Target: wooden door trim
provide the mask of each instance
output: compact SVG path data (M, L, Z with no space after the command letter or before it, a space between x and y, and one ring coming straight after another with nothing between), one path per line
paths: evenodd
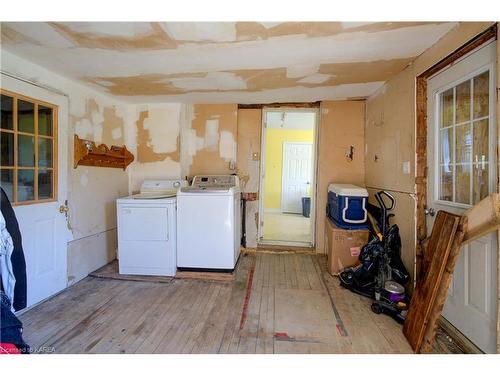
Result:
M425 211L427 198L427 180L428 176L427 159L427 87L428 79L434 75L452 64L485 43L497 38L497 24L495 24L469 41L465 44L457 49L440 61L416 77L416 175L415 179L416 199L416 234L417 238L416 247L416 283L420 284L424 275L421 271L424 254L424 250L422 243L427 236L426 219Z

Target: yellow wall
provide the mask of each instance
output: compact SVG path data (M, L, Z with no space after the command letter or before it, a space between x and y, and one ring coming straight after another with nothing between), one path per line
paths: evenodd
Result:
M284 129L268 128L266 132L265 169L264 192L264 209L280 209L281 205L282 172L283 156L283 142L287 141L292 142L309 142L313 143L314 139L314 130L294 130Z

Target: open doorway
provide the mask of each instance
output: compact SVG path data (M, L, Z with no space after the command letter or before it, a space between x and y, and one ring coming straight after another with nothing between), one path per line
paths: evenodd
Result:
M261 174L260 188L261 196L259 210L259 245L284 245L314 247L314 239L316 147L317 110L309 108L303 109L274 108L263 110Z

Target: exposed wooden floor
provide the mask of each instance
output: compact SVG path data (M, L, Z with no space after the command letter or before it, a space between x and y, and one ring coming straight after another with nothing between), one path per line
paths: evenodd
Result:
M234 282L220 282L183 279L174 279L169 283L158 283L105 279L88 277L56 296L21 315L24 326L24 338L31 347L53 347L55 353L411 353L411 349L402 333L401 326L387 316L373 314L370 310L370 301L340 287L337 279L326 273L325 257L305 254L252 254L242 254Z

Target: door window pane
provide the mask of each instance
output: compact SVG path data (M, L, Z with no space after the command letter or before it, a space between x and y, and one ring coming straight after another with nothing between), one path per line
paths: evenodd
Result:
M54 148L57 143L56 120L57 111L56 107L49 104L42 103L37 100L23 97L14 93L8 93L0 89L0 180L0 184L11 200L13 205L20 203L31 204L50 199L54 199L57 195L57 187L55 183L57 179L57 154Z
M52 139L50 138L38 138L38 166L41 167L48 168L52 167Z
M0 154L1 156L0 161L0 165L5 166L14 166L14 133L0 132L0 148L1 146Z
M25 167L33 167L35 164L35 156L34 141L34 137L32 136L23 135L19 134L18 137L18 165Z
M474 119L486 116L488 116L489 112L489 71L486 71L473 79L474 85L474 98L473 103L474 111Z
M47 199L52 198L52 171L50 170L39 170L38 175L38 198L41 199Z
M53 131L52 129L53 125L52 122L53 118L52 109L44 106L40 105L38 107L38 134L49 136L51 136Z
M471 163L472 140L472 136L469 122L464 125L460 125L456 127L456 163Z
M456 172L455 195L455 201L459 203L470 204L470 172L471 167L470 163L465 165L456 165Z
M1 115L0 118L0 127L4 129L8 129L13 130L13 103L14 99L12 97L5 95L1 95L0 108Z
M453 124L453 102L454 100L453 89L450 89L441 94L441 127L449 126Z
M18 100L18 131L30 133L34 133L34 103L29 102L21 100Z
M461 123L470 120L470 109L471 105L470 94L470 79L456 86L456 123Z
M476 204L483 199L489 194L489 181L488 162L483 164L478 164L474 165L473 172L473 200L472 204Z
M440 131L441 135L441 164L447 165L449 166L452 161L453 134L453 130L452 128L448 128Z
M442 166L440 176L440 197L439 199L447 201L453 201L453 170L448 166Z
M473 145L473 161L477 163L483 163L489 161L489 123L487 119L474 122L473 129L474 134Z
M17 200L20 202L25 201L34 200L34 170L18 170L18 178L17 185L18 183L17 192Z
M11 202L13 199L13 182L14 170L12 169L1 169L0 172L0 185L3 189Z
M488 166L491 159L490 150L489 121L487 117L489 113L489 72L487 71L463 82L439 94L439 133L439 174L438 199L469 205L476 203L489 193L489 175Z

